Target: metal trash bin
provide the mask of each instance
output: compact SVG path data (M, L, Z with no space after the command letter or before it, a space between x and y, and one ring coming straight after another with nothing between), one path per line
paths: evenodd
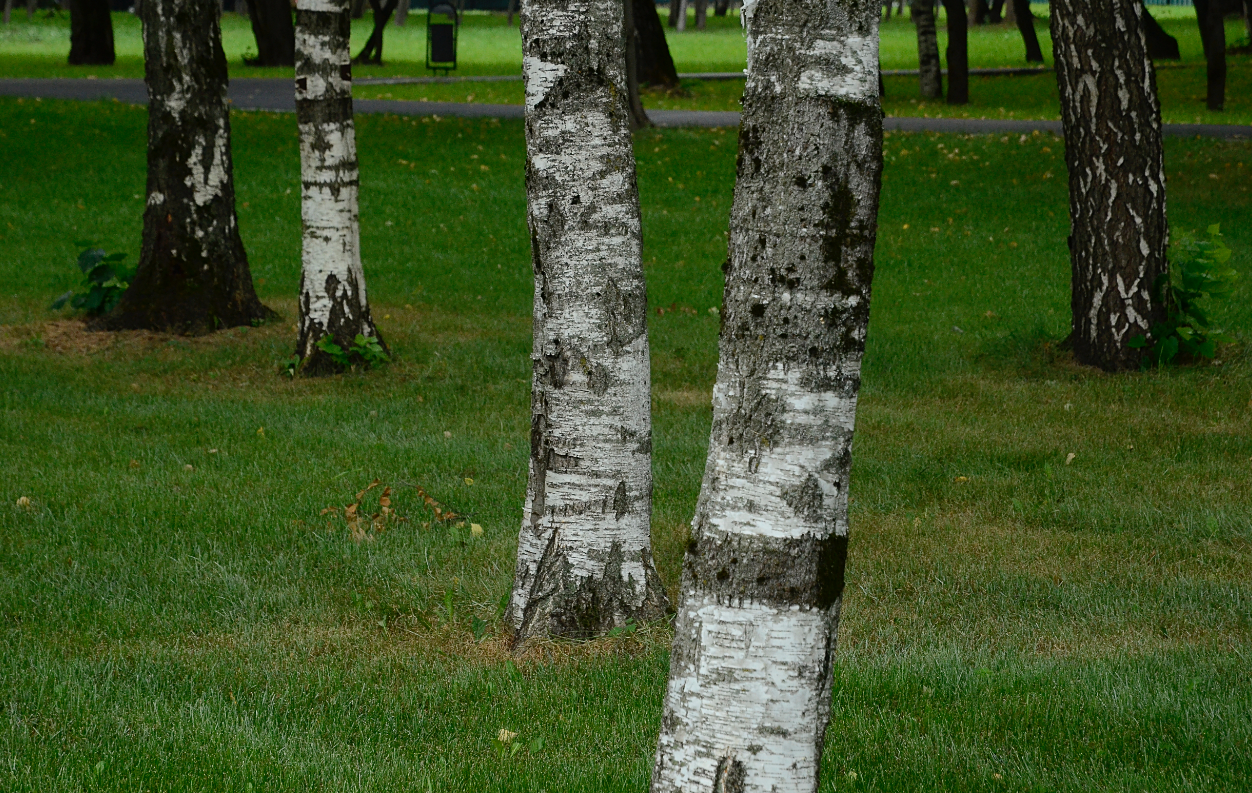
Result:
M460 20L457 8L449 2L432 2L428 8L427 29L426 69L437 71L442 70L445 74L456 68L457 40Z

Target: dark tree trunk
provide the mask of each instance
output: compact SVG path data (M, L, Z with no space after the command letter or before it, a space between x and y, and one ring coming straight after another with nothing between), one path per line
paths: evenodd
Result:
M695 16L695 26L697 30L703 30L706 28L707 6L708 0L694 0Z
M1029 0L1010 0L1013 4L1015 20L1025 46L1027 62L1043 63L1044 61L1034 24L1034 17L1030 7Z
M411 0L399 0L395 12L395 25L401 27L405 26Z
M989 11L988 20L990 23L997 24L1003 21L1003 16L1005 5L1005 0L994 0Z
M667 23L670 28L677 28L679 19L681 15L679 11L685 11L684 0L669 0L668 8L669 12Z
M366 0L352 0L351 13L351 19L359 19L363 18L365 7L366 9Z
M1144 21L1148 55L1153 60L1180 60L1180 52L1177 40L1166 32L1152 16L1145 6L1144 11Z
M1166 249L1168 233L1160 110L1152 64L1148 58L1141 0L1052 0L1051 30L1061 105L1069 183L1071 234L1069 241L1072 269L1072 345L1077 362L1110 371L1133 369L1139 365L1143 352L1128 345L1135 337L1148 334L1153 324L1163 318L1163 308L1151 295L1157 278L1167 272Z
M517 0L509 0L507 11L507 22L509 26L513 26L517 5Z
M718 364L706 468L684 561L669 676L651 793L742 793L746 791L817 791L828 722L848 539L848 495L856 405L869 312L882 158L882 113L876 89L879 6L875 3L831 3L826 0L776 0L758 3L747 19L748 64L725 280Z
M967 104L969 100L968 83L968 22L964 0L943 0L943 5L947 13L948 44L946 51L946 57L948 72L948 104L956 105Z
M938 47L935 14L935 0L914 0L911 7L911 14L917 30L919 61L919 79L921 96L926 99L939 99L943 96L941 63Z
M1224 108L1224 95L1227 71L1224 20L1222 0L1194 0L1194 6L1207 65L1206 71L1207 83L1207 109L1221 112Z
M630 0L637 38L637 78L640 84L671 89L678 89L680 83L665 35L665 31L653 0Z
M987 23L989 10L986 0L972 0L973 22L977 25L983 25Z
M250 0L250 20L257 46L258 56L248 61L248 65L257 66L294 66L294 29L291 6L289 0Z
M141 253L135 278L114 310L99 323L106 329L142 328L185 334L201 334L227 327L249 325L273 315L256 297L236 218L227 87L227 64L221 45L218 0L143 0L141 5L146 81L149 95L147 196Z
M373 13L373 30L368 40L354 60L354 63L382 65L383 38L386 26L397 5L398 0L386 0L382 4L377 0L368 0Z
M109 0L72 0L70 7L71 45L68 60L69 65L112 65L115 61L114 40Z
M634 20L634 0L623 0L623 45L625 62L628 103L632 131L652 126L642 105L638 73L639 48L638 34Z
M714 15L720 17L726 16L730 5L730 0L714 0Z
M234 10L236 14L243 18L248 18L249 16L248 4L247 0L236 0Z

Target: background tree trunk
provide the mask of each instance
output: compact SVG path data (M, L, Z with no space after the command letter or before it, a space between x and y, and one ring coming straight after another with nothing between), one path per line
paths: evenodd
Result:
M911 14L917 30L919 61L919 79L921 96L926 99L938 99L943 96L942 75L935 19L935 0L914 0L911 7Z
M296 16L296 100L301 154L303 239L297 353L301 360L301 373L312 375L330 374L344 369L316 344L327 336L344 351L349 350L357 334L382 340L370 314L360 254L359 211L358 205L359 177L353 117L350 53L350 0L298 0Z
M966 10L963 0L942 0L947 16L948 44L946 50L946 57L948 72L948 103L954 105L966 104L969 100L968 83L968 28Z
M665 35L665 31L653 0L631 0L633 17L637 39L636 63L638 80L641 84L672 89L679 89L680 83Z
M114 39L109 0L72 0L70 8L71 44L68 60L69 65L111 65L115 62Z
M667 693L652 787L653 793L712 791L816 791L831 698L832 673L847 548L847 502L855 408L868 318L882 158L882 117L878 94L878 4L831 4L824 0L761 0L747 12L749 57L725 289L712 429L705 474L686 555Z
M1026 62L1044 63L1044 59L1038 39L1034 24L1034 19L1029 0L1012 0L1015 21L1023 40L1026 52Z
M294 28L289 0L250 0L250 20L257 46L258 54L256 58L248 61L249 66L294 66Z
M242 18L249 18L248 0L236 0L234 8L236 14Z
M1145 6L1144 11L1144 19L1148 56L1153 60L1163 59L1168 60L1180 60L1180 52L1177 40L1166 32L1156 21Z
M364 12L366 5L366 0L352 0L352 6L351 15L352 19L359 19L363 18Z
M709 0L694 0L694 6L695 10L694 19L696 30L706 30L707 4Z
M373 11L373 29L371 35L362 49L355 58L355 63L380 65L383 63L382 58L383 39L386 25L397 5L398 0L386 0L382 4L377 0L368 0Z
M625 623L655 620L665 614L669 604L652 562L650 546L651 474L650 374L639 206L627 102L621 3L592 0L527 0L522 8L526 113L528 214L535 281L531 451L529 480L514 585L507 616L517 644L534 635L593 636Z
M677 18L674 26L677 31L682 32L686 30L687 20L687 16L688 0L676 0L675 6L675 0L671 0L671 7L677 7Z
M5 0L3 12L3 24L7 26L10 22L13 3L13 0Z
M395 25L399 27L405 26L411 0L399 0L395 12Z
M714 5L714 15L717 16L722 17L726 16L730 5L730 0L715 0Z
M36 9L37 11L38 4L37 0L27 0L26 6L28 22L33 20Z
M1194 6L1206 61L1207 93L1207 109L1221 112L1224 108L1224 94L1227 70L1224 19L1222 0L1194 0Z
M1153 300L1152 291L1156 278L1167 271L1166 252L1168 234L1160 111L1153 68L1148 56L1140 0L1052 0L1051 21L1055 65L1061 101L1070 194L1072 287L1072 344L1076 361L1110 371L1137 368L1143 352L1127 346L1134 336L1148 333L1153 323L1163 318L1163 307Z
M99 323L105 329L142 328L188 334L204 333L227 327L253 324L274 315L257 300L236 219L227 92L227 64L221 45L217 0L144 0L141 7L146 81L149 93L147 202L144 215L142 247L136 275L115 309Z
M685 0L669 0L668 7L668 18L667 23L670 28L677 28L679 20L679 10Z
M515 15L517 6L517 0L509 0L507 11L507 22L509 26L513 25Z
M983 25L987 23L989 13L989 9L986 0L971 0L974 24L979 25Z
M630 114L630 125L632 131L652 126L642 105L638 73L639 47L638 34L634 20L634 0L623 0L623 44L628 94L628 106Z

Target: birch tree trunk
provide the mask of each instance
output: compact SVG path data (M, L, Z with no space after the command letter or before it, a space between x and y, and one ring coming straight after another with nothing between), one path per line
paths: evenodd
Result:
M114 310L97 324L104 329L142 328L188 334L205 333L225 327L249 325L274 315L257 300L237 223L227 93L227 64L221 45L218 0L143 0L140 10L148 97L147 199L143 222L142 247L135 277Z
M652 126L642 103L640 91L638 62L640 49L637 28L634 21L635 0L624 0L622 4L623 10L623 44L627 85L628 106L630 115L630 127L632 131Z
M697 30L706 30L707 5L707 0L694 0L694 22Z
M258 66L292 66L294 62L294 30L289 0L250 0L250 20L258 52L257 57L248 61L249 65Z
M1221 112L1224 108L1224 93L1227 73L1225 29L1224 25L1223 0L1193 0L1201 39L1206 60L1206 78L1207 88L1206 105L1209 110Z
M112 65L115 61L114 39L109 0L70 0L71 46L68 59L69 65Z
M1147 53L1142 3L1138 0L1053 0L1051 14L1054 60L1060 94L1070 195L1072 290L1072 344L1076 361L1111 371L1137 368L1143 351L1127 346L1135 336L1148 333L1153 323L1163 318L1163 307L1151 298L1156 278L1167 271L1166 253L1168 234L1160 111L1153 67Z
M688 0L671 0L671 8L675 7L675 2L677 9L677 19L674 25L676 30L682 32L686 30Z
M946 50L946 59L948 71L948 93L947 102L954 105L967 104L969 100L968 79L968 22L964 0L942 0L947 14L947 22L948 42Z
M1030 9L1030 0L1011 0L1010 6L1013 10L1016 24L1022 37L1026 52L1026 62L1034 62L1043 63L1044 60L1034 25L1034 16Z
M526 0L521 11L526 108L528 214L535 281L531 451L529 479L514 585L507 616L517 644L534 635L592 636L628 622L653 620L666 614L668 602L653 564L650 547L651 477L650 377L638 194L630 133L622 39L622 0Z
M351 92L350 31L350 0L297 0L295 90L301 154L303 241L297 348L302 374L319 375L342 371L343 366L317 344L325 337L347 352L358 334L382 340L370 314L360 254L358 194L359 182Z
M684 565L668 688L652 785L653 793L714 791L815 792L828 718L847 544L847 501L855 411L868 318L882 158L882 114L878 94L878 4L813 0L760 0L743 8L748 32L748 65L726 279L712 430L703 484Z
M926 99L938 99L943 97L942 75L935 19L935 0L914 0L911 7L911 14L917 30L919 61L919 79L921 96Z
M636 33L637 49L636 73L638 81L643 84L674 89L679 87L680 83L665 35L664 27L660 20L654 0L632 0L632 15Z

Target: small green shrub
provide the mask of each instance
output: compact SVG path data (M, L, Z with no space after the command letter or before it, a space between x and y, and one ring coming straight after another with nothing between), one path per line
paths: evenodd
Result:
M1143 366L1171 364L1180 352L1192 358L1214 358L1218 343L1231 342L1233 338L1212 327L1208 314L1199 305L1200 300L1228 297L1238 276L1237 272L1227 265L1232 252L1222 240L1219 224L1207 228L1207 238L1199 238L1190 232L1182 235L1173 243L1169 272L1159 277L1154 286L1154 297L1166 306L1167 318L1151 328L1150 337L1141 334L1130 341L1131 348L1149 348Z
M77 261L79 268L84 275L84 281L87 291L79 294L69 291L57 298L52 304L51 309L58 310L69 304L71 308L82 310L89 316L99 316L107 313L115 307L134 276L134 271L118 265L127 255L122 253L109 254L91 241L78 241L74 244L81 249Z
M389 361L389 357L376 337L368 337L361 334L357 334L352 345L346 351L329 336L324 337L317 342L316 346L330 357L336 364L345 369L349 368L355 363L359 361L368 369L376 368Z

